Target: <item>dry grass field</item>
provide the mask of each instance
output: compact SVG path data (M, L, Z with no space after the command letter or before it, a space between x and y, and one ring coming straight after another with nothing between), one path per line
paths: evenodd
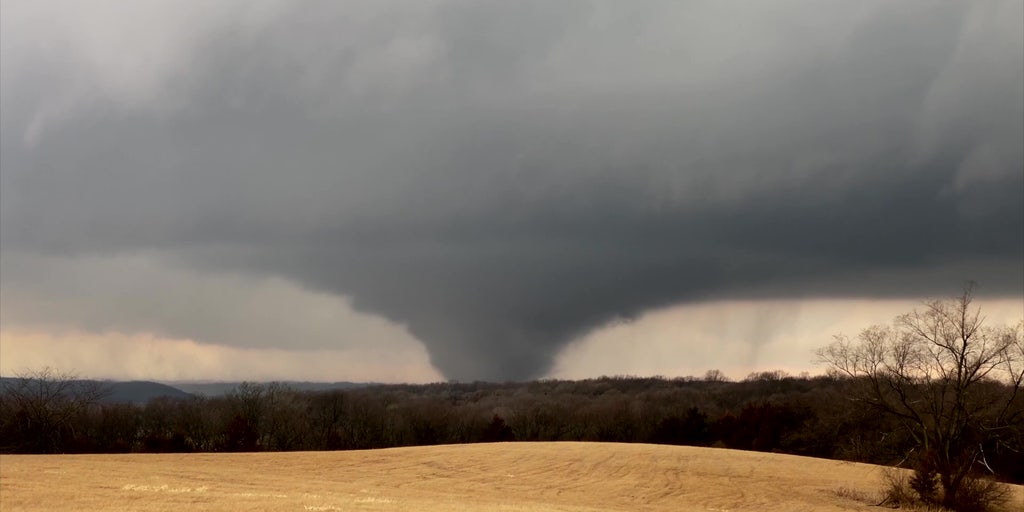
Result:
M629 444L571 443L513 443L424 447L367 451L234 454L165 454L31 456L0 456L0 508L3 512L71 510L78 511L169 511L192 510L225 511L500 511L504 512L603 511L819 511L880 510L867 501L875 497L881 476L880 467L784 455L702 448ZM1010 510L1024 510L1024 490L1017 485Z

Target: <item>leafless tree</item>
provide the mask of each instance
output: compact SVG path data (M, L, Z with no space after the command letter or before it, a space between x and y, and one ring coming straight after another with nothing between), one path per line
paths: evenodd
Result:
M38 453L58 453L71 450L80 433L76 432L77 417L96 404L108 393L106 386L96 381L80 380L73 374L49 368L45 368L36 372L26 373L5 381L0 394L2 406L6 442L17 445L6 448L12 451L28 451Z
M923 309L900 316L890 325L877 325L866 329L855 339L837 335L834 342L818 351L819 361L826 363L833 374L852 378L857 384L854 398L897 418L916 443L914 459L919 478L929 479L936 474L943 490L942 503L956 510L961 500L959 493L972 484L972 474L987 466L984 449L1019 436L1024 418L1021 388L1024 377L1024 321L1014 326L986 326L979 308L973 306L974 284L970 283L956 300L926 302Z

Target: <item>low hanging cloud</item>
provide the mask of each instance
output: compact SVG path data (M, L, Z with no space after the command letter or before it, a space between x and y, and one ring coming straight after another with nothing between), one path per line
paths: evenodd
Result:
M0 249L3 253L4 322L69 324L78 328L154 332L220 345L325 347L338 342L330 337L237 336L238 324L198 314L168 319L129 307L86 314L72 305L43 318L8 304L85 302L44 276L55 261L117 261L142 254L154 284L163 268L241 280L216 286L243 289L245 280L293 283L404 327L425 345L433 365L450 379L521 379L546 375L567 343L599 327L672 305L718 299L818 297L913 297L951 292L965 279L979 280L987 294L1018 296L1024 285L1024 31L1020 1L986 3L788 2L757 5L741 2L364 2L338 4L141 2L127 11L105 3L4 2L0 86ZM199 287L204 300L231 319L233 294ZM287 304L273 316L289 327ZM147 300L159 303L163 292L155 285Z

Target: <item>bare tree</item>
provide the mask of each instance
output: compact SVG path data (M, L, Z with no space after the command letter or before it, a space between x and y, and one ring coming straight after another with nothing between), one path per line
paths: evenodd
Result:
M84 413L108 393L106 386L96 381L80 380L73 374L47 368L38 371L20 375L16 378L5 380L0 391L0 409L3 413L0 421L5 441L14 445L3 447L10 451L23 451L35 453L59 453L71 450L84 433L76 431L78 416Z
M707 382L729 382L730 380L724 373L717 369L710 369L704 374L703 380Z
M1021 398L1021 386L1024 379L1024 321L1014 326L986 327L979 308L973 307L974 284L970 283L956 300L926 302L923 309L897 317L892 325L878 325L865 329L855 340L839 335L832 344L818 351L819 360L827 364L831 373L855 380L855 398L897 418L916 443L914 458L917 484L927 493L928 482L937 478L942 488L942 504L950 508L959 509L968 489L976 489L971 475L988 466L984 447L993 447L1019 436L1024 414Z

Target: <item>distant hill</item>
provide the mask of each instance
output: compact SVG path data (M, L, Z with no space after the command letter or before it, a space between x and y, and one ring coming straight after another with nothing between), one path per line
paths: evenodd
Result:
M145 404L151 400L159 397L180 398L190 398L191 394L174 387L152 381L128 381L124 382L114 381L77 380L73 383L78 386L90 386L98 384L106 391L99 402L108 404L123 403ZM0 389L5 389L16 385L20 378L0 377Z
M224 395L238 387L243 382L206 382L184 381L166 381L165 384L191 394L212 397ZM299 391L320 391L353 389L373 385L368 383L338 382L310 382L288 381L278 381L282 384Z
M132 381L124 382L110 381L104 383L111 392L102 399L102 403L129 403L144 404L155 398L164 397L182 399L191 397L192 394L165 384L148 381Z
M166 397L183 399L196 395L211 397L223 396L241 385L242 381L223 382L169 381L165 382L143 381L117 381L77 380L78 385L94 384L98 383L104 387L107 392L100 403L127 403L144 404L155 398ZM281 381L280 383L299 391L322 391L352 389L373 385L368 383L338 382ZM11 377L0 377L0 387L6 388L20 379Z

